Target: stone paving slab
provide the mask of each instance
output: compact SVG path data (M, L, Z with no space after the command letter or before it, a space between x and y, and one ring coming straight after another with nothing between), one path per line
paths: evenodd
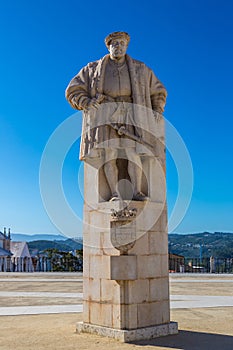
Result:
M222 280L214 279L184 279L186 278L180 279L171 279L170 277L170 283L233 283L233 279L226 279Z
M80 278L78 279L67 279L69 278L64 279L52 278L53 279L45 278L36 278L38 277L32 278L16 278L12 277L14 278L0 278L0 282L34 282L38 283L45 282L66 282L64 283L69 282L82 283L83 281L84 280Z
M39 277L30 278L24 277L26 278L20 278L12 277L14 278L7 277L9 278L0 278L0 282L50 282L73 282L82 283L84 279L80 278L74 279L65 278L67 279L61 278L51 278L53 279L47 278L37 278ZM188 279L184 278L178 279L174 279L170 278L170 283L224 283L233 283L233 279Z
M36 306L27 306L7 307L1 307L0 310L0 316L8 316L29 315L50 314L71 313L80 313L83 311L83 307L80 303L76 305L56 305Z
M58 298L68 298L77 299L77 304L73 305L68 304L62 305L43 305L37 306L30 303L34 306L18 306L0 307L0 315L28 315L66 313L78 313L82 312L81 300L83 297L83 293L55 292L39 291L32 292L20 291L6 291L4 286L4 290L0 291L0 297L7 298L29 298L31 297L40 300L40 298L52 298L54 304ZM233 296L219 295L195 295L190 294L184 295L181 289L181 295L171 295L171 309L187 309L206 308L229 307L233 307ZM18 273L8 274L4 273L0 273L0 282L26 282L24 283L39 282L48 283L55 282L82 282L82 274L62 274L40 273L36 274ZM202 283L224 283L228 284L233 282L233 276L229 275L208 275L199 274L182 276L178 274L170 276L170 282L174 287L174 283L200 283L200 288ZM81 285L78 283L79 289L81 291Z
M233 297L231 296L215 296L189 295L171 295L170 299L171 301L170 303L171 309L193 308L200 308L219 307L233 307Z
M41 302L40 306L21 306L0 308L1 322L0 346L1 350L11 349L20 350L24 349L49 350L79 349L100 350L138 349L147 350L155 349L180 350L204 350L208 349L219 350L233 350L233 315L232 298L226 300L226 289L232 289L232 285L226 282L224 287L225 281L231 279L231 275L216 275L210 276L206 274L185 275L185 278L179 274L174 279L174 273L170 278L173 295L171 295L171 319L178 322L180 331L178 335L166 337L134 344L123 344L121 348L115 340L94 335L80 334L75 334L75 326L78 321L82 321L82 307L80 299L76 301L74 297L70 299L76 305L62 305L68 303L68 299L64 299L61 305L41 305L45 299L35 298L30 299ZM48 273L42 274L35 280L35 274L17 273L15 279L22 278L23 282L30 278L35 282L42 282L42 277L47 283L42 283L42 288L50 286L55 290L62 292L82 292L82 283L75 284L79 277L72 279L73 275L68 273L63 280L61 275L54 276ZM10 290L19 291L17 283L4 283L4 288L0 286L0 290L4 291ZM58 290L56 285L51 282L56 278L63 282L64 289ZM185 284L186 280L200 280L200 284ZM32 292L28 283L22 291ZM216 296L210 299L210 289L215 291ZM219 302L229 303L226 307L218 307ZM183 284L174 284L176 278L182 280ZM69 279L73 280L72 286L64 284ZM206 283L202 286L202 282L207 279L210 284L206 289ZM0 278L6 282L5 273L0 274ZM220 282L215 285L210 282L216 278ZM48 299L48 304L51 299L53 303L59 300L55 298ZM31 288L38 286L31 282ZM28 301L23 296L21 300ZM192 295L198 292L201 295ZM9 273L10 278L15 277ZM45 290L41 288L38 292Z
M212 278L216 278L220 279L229 278L227 279L233 278L233 274L229 273L212 273L214 274L208 273L191 273L185 272L187 273L170 273L169 276L171 278L191 278L195 279L198 277L211 279Z
M0 297L34 297L41 298L39 297L58 298L83 298L83 293L72 293L54 292L14 292L8 291L10 292L4 292L0 291Z
M209 308L218 307L233 307L233 297L225 296L217 296L183 295L171 295L171 309ZM81 303L76 305L67 305L27 306L5 307L0 307L0 316L21 315L43 314L66 313L72 313L70 312L78 313L83 312L83 307ZM58 293L61 294L72 294L70 293ZM83 293L76 293L80 295Z
M71 278L78 278L83 276L83 273L81 272L0 272L0 276L5 277L3 278L14 277L29 277L27 276L34 277L46 277L46 276L52 279L53 278L57 276L63 277L64 279Z

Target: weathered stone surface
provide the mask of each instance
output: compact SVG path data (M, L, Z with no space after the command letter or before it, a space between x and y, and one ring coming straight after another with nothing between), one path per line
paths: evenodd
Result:
M165 277L168 276L168 272L167 274L168 268L168 255L166 254L162 255L161 256L161 277Z
M100 299L100 279L94 278L88 278L84 277L83 280L83 292L86 300L93 301L99 301Z
M98 256L90 255L90 273L89 277L95 279L103 278L110 279L111 275L110 268L110 256L102 255Z
M122 296L121 298L122 290L120 287L119 283L114 280L101 279L101 295L99 300L104 303L117 304L118 306L121 302Z
M70 83L66 91L66 97L73 108L83 110L83 129L80 153L80 158L85 161L84 168L84 231L83 235L84 251L84 311L83 315L84 323L77 326L77 331L95 333L115 338L125 342L177 333L177 324L170 322L168 268L168 251L164 135L164 120L162 114L166 100L166 90L151 70L144 64L131 58L126 53L129 37L127 33L117 31L106 38L106 43L110 53L101 59L84 67Z
M138 327L138 317L137 308L137 304L129 303L131 304L125 305L123 310L124 314L125 326L124 328L129 330L133 329L137 329ZM123 328L122 326L121 330Z
M90 313L89 302L84 300L83 303L83 322L88 324L89 322L90 324Z
M159 232L149 231L148 233L149 249L149 253L153 255L158 254L168 254L168 242L167 233L165 232Z
M120 255L120 251L117 249L113 247L111 240L111 234L110 236L109 232L101 232L101 248L104 255L116 256Z
M149 301L149 279L136 279L138 280L128 282L127 296L125 300L126 303L129 304L136 304L145 303Z
M151 278L160 277L161 275L161 256L159 255L145 255L143 256L138 256L137 259L137 264L138 278L140 279Z
M148 195L161 201L165 194L165 172L156 157L164 158L164 152L159 145L164 136L164 123L162 115L166 101L167 92L162 84L150 69L143 63L136 61L126 54L128 43L123 32L118 32L118 36L111 40L108 47L109 53L100 60L86 66L72 79L66 90L66 97L73 108L83 111L83 132L80 153L80 158L93 166L85 175L86 181L92 189L92 196L87 199L89 204L111 199L126 198L131 192L134 199L139 200L146 200ZM150 181L152 174L144 174L145 167L150 173L152 169L157 181L158 186L151 186ZM97 186L93 186L92 182L95 178L93 171L95 167L99 167L101 174L98 181L94 181ZM128 181L132 184L132 190L127 193L130 186L123 186L123 192L120 188L119 180ZM122 163L122 159L128 160L128 167L117 165ZM152 164L147 164L150 159Z
M112 256L111 259L111 279L114 280L136 280L137 278L137 257L133 255L122 255L120 256Z
M140 235L140 233L137 235L139 236L136 240L134 246L129 250L129 254L136 255L146 255L150 253L149 238L148 233L144 233Z
M165 302L161 301L157 301L157 302L138 304L138 328L151 326L155 325L158 325L169 322L169 313L165 307ZM169 307L168 303L167 301L167 306Z
M170 323L149 327L134 329L136 330L121 330L93 325L82 323L78 323L76 328L78 333L82 332L87 333L97 334L103 336L113 338L122 342L130 342L148 339L152 339L158 337L170 335L178 333L178 324L175 322L170 322Z
M169 298L169 282L167 277L163 278L151 279L149 281L149 301L155 301L168 300Z
M89 302L90 322L91 324L100 325L107 327L112 327L112 307L110 304L106 304L97 302Z

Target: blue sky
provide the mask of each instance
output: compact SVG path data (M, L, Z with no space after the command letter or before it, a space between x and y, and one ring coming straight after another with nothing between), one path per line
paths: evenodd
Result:
M39 170L42 153L50 136L61 123L74 113L64 97L64 91L70 79L86 64L103 56L107 52L103 40L108 33L118 30L125 30L132 36L128 51L131 56L145 62L163 82L168 91L168 98L165 112L165 116L178 131L186 145L192 161L194 176L194 189L190 206L181 224L176 228L175 232L233 231L232 139L233 93L232 85L233 79L233 49L232 45L233 29L233 3L229 0L218 1L212 0L171 0L139 2L135 1L117 1L117 7L110 2L44 1L32 2L27 0L0 3L0 21L1 39L0 74L1 78L0 91L1 101L0 108L1 172L0 191L1 195L0 210L0 231L4 226L11 227L13 232L32 233L47 233L58 232L58 228L51 222L43 206L40 194L39 181ZM78 142L74 142L65 160L63 172L63 185L67 200L78 216L82 216L82 199L77 188L77 178L80 166L78 159ZM171 212L178 192L177 172L173 161L168 153L167 164L167 185L169 213ZM71 230L70 235L81 235L81 226Z

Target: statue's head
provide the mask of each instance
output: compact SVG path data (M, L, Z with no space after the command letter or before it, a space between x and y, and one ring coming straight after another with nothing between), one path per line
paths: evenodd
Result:
M114 32L110 34L105 38L105 43L110 53L111 58L116 59L118 59L124 56L126 53L127 48L130 40L130 36L125 32Z

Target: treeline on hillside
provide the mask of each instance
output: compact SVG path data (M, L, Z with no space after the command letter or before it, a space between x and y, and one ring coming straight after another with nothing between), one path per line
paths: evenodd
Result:
M51 249L56 249L59 251L69 252L70 251L79 250L83 249L83 244L79 243L72 239L66 239L68 240L58 241L40 240L29 242L28 243L29 250L31 254L35 254L43 252L46 250Z
M199 258L198 257L208 258L212 256L220 258L233 258L233 233L216 232L212 233L206 232L201 233L191 234L169 234L169 252L175 254L182 255L185 257Z
M169 252L175 254L182 255L188 258L208 258L212 256L218 258L233 258L233 233L214 232L216 233L202 232L204 233L188 234L169 234L168 238L169 240ZM42 252L47 249L55 249L66 252L83 249L83 245L73 239L68 239L61 241L38 240L36 241L28 242L29 249L32 254L36 254L36 252Z

